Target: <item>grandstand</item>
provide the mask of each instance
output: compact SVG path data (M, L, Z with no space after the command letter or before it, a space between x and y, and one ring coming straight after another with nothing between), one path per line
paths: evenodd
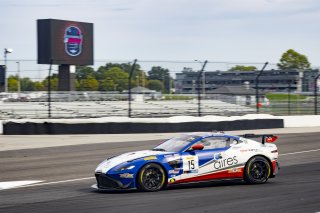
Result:
M92 118L114 116L128 116L128 101L78 101L64 102L60 101L58 102L51 102L51 114L52 118ZM154 100L146 101L132 101L131 105L132 109L132 117L164 117L182 115L188 115L193 116L197 115L198 104L197 100L162 100L158 101ZM48 118L48 111L49 107L47 102L37 101L31 101L29 102L2 102L0 105L0 119L10 119L31 118L35 118L39 119ZM218 100L202 100L201 105L201 109L202 115L241 115L255 112L255 108L248 106L243 106L229 103Z

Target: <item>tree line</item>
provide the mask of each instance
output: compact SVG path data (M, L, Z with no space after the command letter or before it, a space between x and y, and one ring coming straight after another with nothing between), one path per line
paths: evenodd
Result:
M100 66L97 70L87 66L78 66L76 69L76 81L75 83L77 91L115 91L122 92L128 89L128 79L132 64L128 63L108 63L104 66ZM143 71L140 65L137 63L133 71L132 82L132 87L140 86L165 93L169 93L171 88L173 87L173 80L169 73L170 73L169 69L158 66L154 66L147 72ZM20 91L46 91L48 88L48 77L41 81L32 81L29 77L20 78L16 75L11 75L8 79L8 91L18 91L20 86ZM280 61L277 65L279 69L285 70L286 69L309 69L311 66L306 56L297 52L294 49L290 49L282 54ZM253 71L258 69L254 66L248 66L236 65L228 70L230 71ZM51 87L54 92L58 87L58 75L54 73L51 77Z
M290 49L285 52L282 55L279 62L277 65L280 70L295 69L302 69L300 70L310 69L311 65L308 60L308 58L304 55L299 53L292 49ZM237 65L229 69L229 71L253 71L258 70L257 67L253 66L249 66Z
M77 91L115 91L122 92L128 89L128 80L132 65L129 63L108 63L104 66L100 66L96 71L92 67L84 66L77 66L75 74L75 85ZM152 67L147 73L141 69L140 65L136 63L131 82L133 87L140 86L165 93L168 93L173 86L173 79L170 77L169 70L158 66ZM48 77L41 81L32 81L29 77L20 78L20 91L46 91L48 88ZM19 77L16 75L11 75L8 79L8 91L19 91ZM58 88L58 74L53 74L51 77L51 89L55 92Z

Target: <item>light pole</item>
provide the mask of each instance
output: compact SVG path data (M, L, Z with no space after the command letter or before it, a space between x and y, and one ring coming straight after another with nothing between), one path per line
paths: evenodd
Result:
M20 97L21 88L20 75L20 62L16 62L17 64L17 74L18 82L17 89L19 97Z
M9 48L5 48L4 50L4 54L5 70L4 74L5 88L5 92L8 92L8 88L7 73L7 55L8 53L12 53L13 51L13 49Z

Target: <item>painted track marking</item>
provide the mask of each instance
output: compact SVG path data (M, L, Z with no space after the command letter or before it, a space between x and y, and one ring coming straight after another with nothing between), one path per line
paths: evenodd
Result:
M22 181L12 181L0 182L0 190L10 189L12 188L16 188L20 187L34 184L39 183L44 181L41 180L26 180Z
M96 177L87 177L83 178L73 179L68 180L56 181L51 182L39 183L31 184L29 185L17 186L9 188L7 189L27 188L26 187L42 186L49 185L50 185L62 183L73 182L85 180L93 179Z
M84 180L95 179L95 177L86 177L84 178L72 179L68 180L56 181L51 182L39 183L26 186L21 186L23 187L38 186L49 185L62 183L73 182L80 181Z
M43 183L38 183L26 186L21 186L20 188L26 187L37 186L53 185L54 184L64 183L75 182L85 180L95 179L95 177L84 177L86 178L81 178L66 180L55 181Z

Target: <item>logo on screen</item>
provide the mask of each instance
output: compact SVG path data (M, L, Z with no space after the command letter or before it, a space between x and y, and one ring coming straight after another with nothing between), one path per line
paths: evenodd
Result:
M65 29L64 39L65 47L65 51L68 55L73 56L78 56L82 51L83 36L81 31L78 27L72 26L70 26Z

